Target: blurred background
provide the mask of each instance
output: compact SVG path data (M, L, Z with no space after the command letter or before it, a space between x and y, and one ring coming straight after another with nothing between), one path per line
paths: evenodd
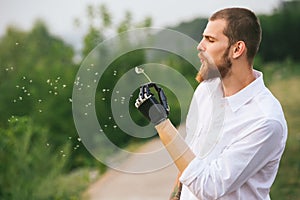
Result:
M202 32L207 22L207 17L218 9L229 6L240 6L249 8L256 12L260 18L263 31L263 40L254 67L264 72L264 77L267 85L273 93L281 102L288 122L289 134L286 149L283 156L278 175L271 190L271 199L300 199L300 161L299 157L300 147L300 40L300 1L294 0L290 1L270 0L260 2L248 0L241 2L231 0L198 2L190 0L176 2L169 0L148 2L137 0L125 2L115 0L73 1L69 0L61 1L56 0L48 1L29 0L20 2L16 0L0 0L0 135L0 199L84 199L83 194L91 184L104 175L108 168L90 155L83 145L76 131L72 115L72 90L77 72L83 60L101 41L128 30L144 27L162 27L172 29L188 35L196 41L200 41ZM100 79L102 84L97 90L96 99L107 100L95 105L97 113L101 113L101 123L107 125L104 131L112 142L121 148L133 150L148 142L152 138L138 139L123 133L114 123L109 110L113 87L121 76L134 66L147 63L146 53L142 50L124 55L116 59ZM170 54L162 56L160 62L178 70L195 89L197 84L194 78L197 70L182 58ZM175 115L181 110L176 98L172 92L165 88L172 110L170 118L177 125L183 122ZM147 124L139 113L132 111L131 116L137 124L143 125ZM107 151L107 156L113 156L113 152ZM115 66L122 66L121 70Z

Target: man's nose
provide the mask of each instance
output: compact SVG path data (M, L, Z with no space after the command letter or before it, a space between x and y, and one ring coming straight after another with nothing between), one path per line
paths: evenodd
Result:
M200 51L204 51L205 49L203 41L203 38L199 43L197 47L197 49L200 53Z

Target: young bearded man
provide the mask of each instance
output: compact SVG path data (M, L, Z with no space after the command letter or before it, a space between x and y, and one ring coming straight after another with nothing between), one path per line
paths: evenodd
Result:
M270 199L269 193L276 176L282 154L284 150L287 137L287 126L281 106L277 100L264 85L262 73L253 69L253 61L259 47L261 39L261 29L259 21L253 12L244 8L226 8L215 13L211 16L203 33L203 38L197 48L199 57L202 64L196 78L200 83L194 93L186 121L187 136L185 140L181 138L176 129L167 117L168 111L165 103L160 104L149 90L152 86L158 87L153 83L141 86L139 97L136 102L136 107L154 123L161 140L171 156L179 170L179 178L180 184L175 184L182 188L181 196L175 192L171 199L193 200L197 199L248 200L266 200ZM163 92L159 89L159 93Z

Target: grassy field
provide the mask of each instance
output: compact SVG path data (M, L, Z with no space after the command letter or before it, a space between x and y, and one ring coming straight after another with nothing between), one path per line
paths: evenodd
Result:
M270 89L273 93L280 101L284 110L286 118L288 125L289 133L286 147L281 163L277 177L273 186L271 190L271 194L272 200L300 200L300 75L290 75L287 77L285 76L273 78L269 85Z

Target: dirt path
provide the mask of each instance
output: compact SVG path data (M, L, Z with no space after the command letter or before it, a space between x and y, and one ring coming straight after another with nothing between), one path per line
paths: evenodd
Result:
M111 169L106 172L101 178L88 188L86 194L89 200L155 200L167 200L173 187L178 171L175 165L174 164L155 172L143 174L130 174L116 171ZM147 152L160 148L162 145L160 139L154 139L140 148L138 152ZM131 158L130 158L124 163L127 165L143 165L139 161ZM178 131L182 132L185 128L181 126Z

